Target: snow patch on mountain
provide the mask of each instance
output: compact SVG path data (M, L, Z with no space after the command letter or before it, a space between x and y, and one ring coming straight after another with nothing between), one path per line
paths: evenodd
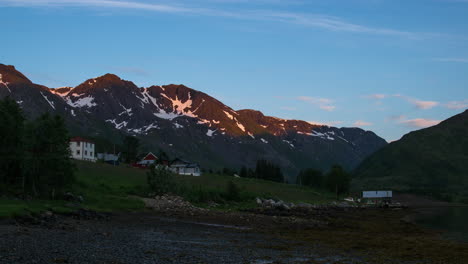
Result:
M251 138L255 139L254 135L250 132L248 132L248 134Z
M97 104L93 102L94 98L95 97L89 96L81 98L80 98L74 102L69 98L66 99L67 104L73 107L79 107L77 108L86 107L90 108L96 106L97 106Z
M215 131L216 133L216 130L214 130L208 129L207 133L206 134L207 136L212 137Z
M144 126L140 128L134 129L128 129L129 132L132 132L136 134L143 134L147 135L148 134L147 132L152 129L159 129L159 126L156 125L158 124L152 123L150 125Z
M76 115L73 109L71 109L71 112L72 116L76 116Z
M104 121L114 124L115 128L120 130L121 129L127 126L128 124L128 122L126 121L122 121L121 123L117 123L116 120L117 119L109 119Z
M174 113L168 113L161 109L160 108L160 112L158 113L152 113L156 116L163 119L169 120L173 120L173 119L178 117L181 115Z
M288 144L293 148L296 147L291 143L293 142L286 140L284 140L282 141Z
M133 115L132 110L132 108L128 108L128 109L123 105L120 103L119 102L120 106L125 110L123 112L119 113L119 117L120 116L124 114L128 114L126 115L131 116Z
M0 76L0 84L5 86L10 93L11 93L11 91L9 87L8 86L8 82L4 82L2 78L3 77L1 73Z
M259 139L263 142L263 143L268 144L268 141L262 138Z
M55 109L54 102L49 100L41 91L40 93L43 97L49 104L55 111Z
M174 126L177 128L184 128L184 126L180 124L179 125L176 121L176 123L174 123Z
M234 116L229 113L228 112L223 110L223 111L226 115L226 116L232 120L234 119Z

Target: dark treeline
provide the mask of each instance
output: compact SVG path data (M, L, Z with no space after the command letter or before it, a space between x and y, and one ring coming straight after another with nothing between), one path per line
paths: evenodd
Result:
M0 192L25 196L29 195L34 197L57 198L73 180L74 168L70 158L68 133L62 117L45 114L34 120L27 122L19 105L13 100L8 97L0 101Z
M261 159L257 161L255 169L248 168L244 167L241 168L239 174L240 177L251 178L256 178L260 179L273 181L278 182L284 182L284 177L280 167L266 160Z
M342 167L338 165L334 165L326 174L323 174L322 171L310 168L306 169L300 171L297 177L296 183L300 185L308 186L319 189L324 189L337 194L338 195L347 193L349 190L351 178L349 173L346 172Z

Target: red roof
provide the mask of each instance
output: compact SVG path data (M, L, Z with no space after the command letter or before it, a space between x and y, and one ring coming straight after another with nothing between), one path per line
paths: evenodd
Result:
M149 153L142 159L145 160L156 160L158 159L154 154L150 152L151 153Z
M94 142L90 140L84 138L78 137L74 137L70 139L70 142L86 142L95 144L94 143Z

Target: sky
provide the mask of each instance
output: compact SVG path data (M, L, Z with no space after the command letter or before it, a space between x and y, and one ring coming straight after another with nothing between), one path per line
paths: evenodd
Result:
M296 119L339 127L360 127L373 132L391 142L411 131L434 125L468 108L468 0L189 0L154 0L0 0L0 63L13 65L36 83L52 87L75 86L88 79L108 73L113 73L142 87L174 83L183 84L211 95L234 109L257 109L268 115L289 119Z

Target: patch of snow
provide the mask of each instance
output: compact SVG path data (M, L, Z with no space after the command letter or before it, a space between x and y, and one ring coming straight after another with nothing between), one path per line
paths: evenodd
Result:
M282 141L288 144L293 148L296 147L292 144L293 143L287 140L284 140Z
M156 116L163 119L171 120L180 116L181 115L179 115L175 113L167 113L163 110L161 108L159 113L152 113Z
M127 126L128 124L128 122L126 121L122 121L121 123L117 123L116 120L117 119L109 119L104 121L109 122L113 124L114 124L114 125L116 129L120 129Z
M177 122L173 124L175 125L174 126L177 128L184 128L184 126L177 123Z
M69 87L58 87L60 88L50 89L49 90L50 92L59 96L63 98L64 97L66 97L71 90L71 88ZM70 90L62 92L59 92L58 89L62 89L65 88L70 88Z
M220 124L220 121L213 120L211 121L215 124Z
M76 115L73 109L71 109L71 112L72 116L76 116Z
M125 110L118 115L121 116L121 115L126 113L128 116L132 116L133 115L132 110L132 108L128 108L128 109L119 102L120 106Z
M248 132L248 135L254 139L255 139L254 135L250 132Z
M226 116L232 120L234 119L233 115L232 115L226 111L223 110L223 111L226 115Z
M206 134L207 136L212 137L215 131L216 133L216 130L214 130L208 129L207 133Z
M24 102L21 100L15 101L19 104L22 104Z
M236 123L239 128L244 132L245 132L245 127L240 123L236 120Z
M93 107L97 105L96 103L93 103L94 98L91 96L86 96L88 97L79 98L77 101L73 102L72 102L70 98L67 98L67 104L73 107L80 107L78 108L85 107L85 106L89 108Z
M266 128L268 127L265 125L260 125L261 127Z
M314 134L305 132L298 131L297 134L301 134L311 136L316 136Z
M210 121L205 119L198 119L200 120L196 123L199 124L210 124Z
M268 141L262 138L259 139L263 142L263 143L268 144Z
M350 142L344 138L340 136L336 136L339 138L348 143Z
M4 82L2 78L3 77L1 73L0 76L0 84L3 84L11 94L11 91L8 86L8 82Z
M49 100L42 92L40 92L44 99L48 102L51 107L55 110L54 102Z

